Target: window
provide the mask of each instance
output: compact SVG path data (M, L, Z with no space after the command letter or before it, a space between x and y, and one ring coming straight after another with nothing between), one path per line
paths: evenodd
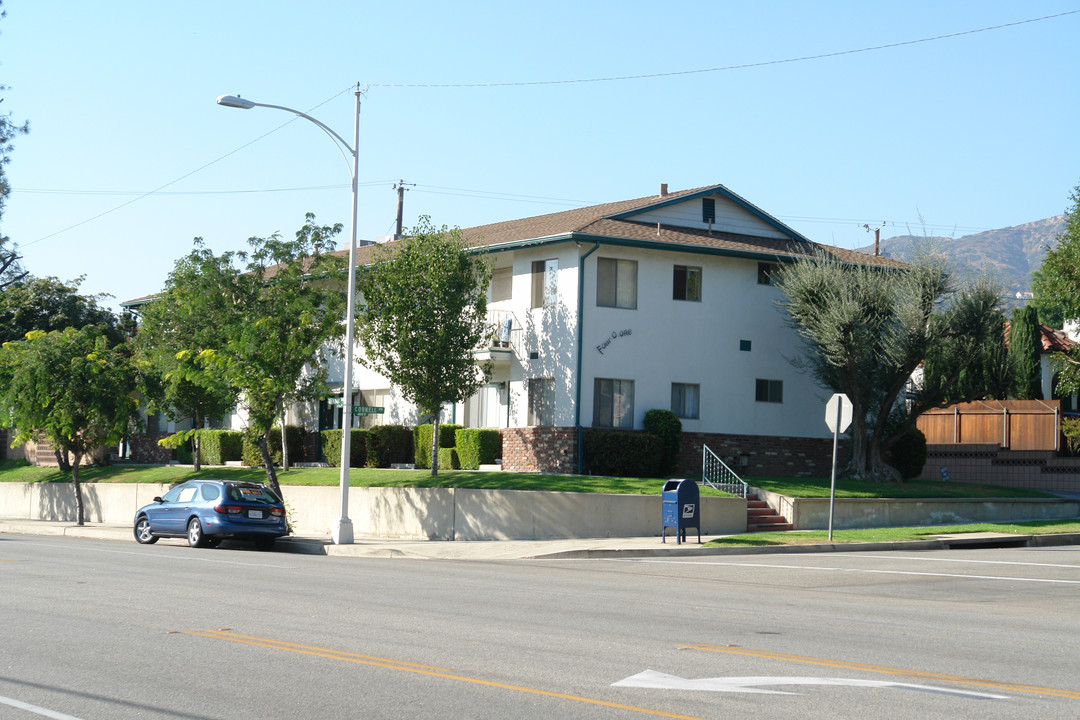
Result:
M752 341L748 340L740 340L740 344L739 349L744 352L750 352L752 345Z
M702 223L715 223L716 218L715 199L711 198L702 198Z
M513 269L510 267L495 269L492 275L490 297L492 302L496 302L508 300L512 299L512 291Z
M608 427L633 428L633 411L634 381L630 380L608 379L597 378L594 382L594 408L593 427Z
M697 419L699 415L699 406L700 386L697 384L671 383L671 411L678 417L688 419Z
M532 262L532 308L543 307L552 307L557 303L558 287L557 279L558 271L558 259L549 259Z
M216 485L208 484L203 484L201 487L200 493L203 499L208 500L216 500L220 495L219 489Z
M777 265L773 263L758 263L758 284L767 285L773 285L773 276L777 269Z
M756 401L760 402L783 403L783 382L779 380L756 379Z
M554 422L554 400L555 384L553 378L531 378L528 384L528 426L552 426Z
M637 279L637 261L621 260L609 258L597 258L597 305L603 307L612 307L632 309L636 309Z
M673 300L701 301L701 283L702 269L698 267L675 265L673 276Z

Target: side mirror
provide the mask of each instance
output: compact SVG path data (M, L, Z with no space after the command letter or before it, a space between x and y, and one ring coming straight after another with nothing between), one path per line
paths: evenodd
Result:
M161 496L156 496L153 498L153 502L158 503L162 503L164 502Z

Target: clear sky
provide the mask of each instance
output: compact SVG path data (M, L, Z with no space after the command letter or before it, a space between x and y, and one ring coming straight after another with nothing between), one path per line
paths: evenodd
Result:
M405 226L427 213L435 223L465 227L654 194L664 182L673 190L721 183L817 242L860 248L873 240L861 226L886 224L882 237L912 232L956 236L1043 219L1067 210L1069 192L1080 180L1080 0L847 2L720 1L428 2L190 0L184 3L137 0L5 0L0 30L0 83L8 86L1 109L31 123L31 135L19 138L6 171L13 188L0 229L20 246L26 267L37 276L86 277L82 292L112 294L117 302L155 293L198 235L216 252L244 249L249 236L292 235L311 211L320 223L349 222L349 166L318 127L274 109L225 109L214 102L223 93L308 111L351 141L355 84L366 88L361 112L359 238L374 239L394 232L397 180L413 183L405 197Z

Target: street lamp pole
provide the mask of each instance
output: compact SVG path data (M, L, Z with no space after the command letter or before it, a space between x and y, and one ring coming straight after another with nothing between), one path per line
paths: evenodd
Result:
M354 542L353 526L348 514L349 472L351 449L352 387L353 379L355 294L356 280L356 248L358 201L358 181L360 97L362 92L358 88L355 92L354 133L351 146L337 133L320 121L298 110L282 106L254 102L237 96L223 95L217 98L217 103L224 106L245 109L263 107L287 111L312 122L329 135L342 148L349 151L352 157L351 184L352 195L345 342L346 352L343 385L343 413L340 474L340 517L332 529L332 539L335 544L350 544Z

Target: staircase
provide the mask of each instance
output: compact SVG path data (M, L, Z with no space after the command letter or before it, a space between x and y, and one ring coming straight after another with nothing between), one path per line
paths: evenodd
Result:
M747 495L747 532L789 531L793 529L791 524L784 516L780 515L763 500L758 499L756 494Z

